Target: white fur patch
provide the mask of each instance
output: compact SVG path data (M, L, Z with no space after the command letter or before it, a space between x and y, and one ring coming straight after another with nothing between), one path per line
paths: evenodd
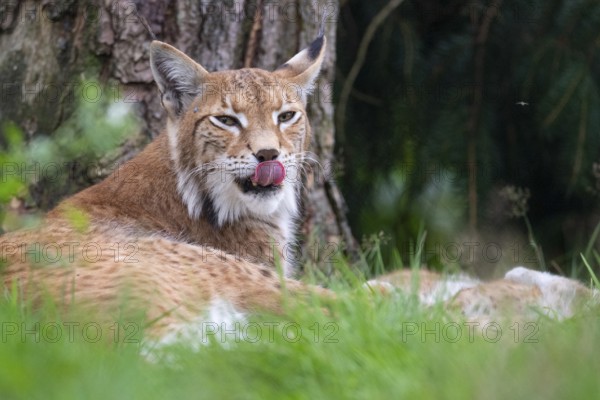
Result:
M178 139L178 125L169 119L168 119L166 128L168 137L170 156L172 160L175 164L177 168L179 166L179 162Z
M519 266L514 268L506 273L505 279L523 284L537 286L540 290L542 295L537 305L543 313L550 317L560 320L574 316L575 311L574 307L578 289L582 287L579 283L573 280L545 272L536 271Z
M278 226L282 220L288 224L296 215L298 211L296 188L298 182L285 180L280 190L271 194L257 195L250 193L243 193L235 181L236 178L247 178L256 166L257 162L250 162L241 164L237 161L233 161L226 159L221 159L215 162L221 167L220 173L211 173L206 176L206 188L213 202L219 225L230 223L247 216L265 217ZM282 162L287 168L295 163L295 159L283 157Z
M196 180L195 173L187 170L181 167L179 158L178 125L169 120L167 122L167 133L169 145L170 157L174 164L177 177L177 190L182 200L186 207L191 218L195 220L199 218L202 208L202 196L200 188Z
M431 306L435 304L445 302L451 299L459 292L464 289L471 288L481 283L479 280L461 274L459 275L450 275L436 282L430 290L419 290L418 293L420 303L426 306ZM390 293L400 289L394 287L394 285L389 282L374 279L366 282L366 285L374 289L377 289L384 293Z
M181 196L183 202L186 206L190 217L193 220L197 220L200 216L202 209L202 196L200 187L196 180L195 174L191 172L180 170L177 174L177 188L178 192Z
M247 322L245 314L239 311L228 301L220 298L214 298L210 303L204 314L196 319L187 323L172 327L168 333L158 340L152 341L145 341L142 347L142 353L149 361L159 361L160 352L163 348L174 345L183 345L193 351L197 351L202 347L212 343L216 343L226 348L230 348L234 344L239 342L245 339L243 335L243 325Z
M427 293L420 294L420 302L428 306L441 302L445 302L449 300L462 290L474 287L481 283L480 281L461 274L462 275L453 275L436 283L432 290Z

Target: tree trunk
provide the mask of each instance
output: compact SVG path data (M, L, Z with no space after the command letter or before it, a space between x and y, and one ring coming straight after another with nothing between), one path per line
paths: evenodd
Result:
M122 101L133 102L142 127L123 147L118 162L129 159L164 128L165 117L149 66L148 49L151 37L139 16L143 16L158 39L172 44L199 62L209 71L238 68L246 66L273 69L288 59L316 37L322 18L325 22L328 47L322 75L314 95L309 101L309 111L313 129L312 149L321 164L308 173L303 198L304 212L300 232L304 238L303 251L322 265L342 241L354 252L354 242L346 221L343 199L335 184L334 141L332 86L334 72L337 1L309 2L300 1L272 2L262 0L210 1L174 0L119 1L113 0L79 1L71 0L9 1L0 4L0 75L3 81L0 105L0 121L13 120L30 138L41 135L51 135L72 112L76 104L72 96L81 77L98 79L118 92ZM57 203L61 197L92 183L85 179L49 196L42 188L35 188L33 197L38 208L49 208Z

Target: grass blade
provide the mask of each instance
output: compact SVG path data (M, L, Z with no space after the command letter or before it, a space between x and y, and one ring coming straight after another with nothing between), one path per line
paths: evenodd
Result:
M583 254L580 253L580 255L582 259L584 264L588 270L596 288L600 289L600 282L597 277L593 270L587 261Z

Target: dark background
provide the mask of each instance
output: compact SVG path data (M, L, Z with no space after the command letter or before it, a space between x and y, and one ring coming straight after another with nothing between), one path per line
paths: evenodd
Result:
M596 1L422 1L405 1L389 15L375 33L349 99L343 128L338 126L337 151L346 171L340 178L354 232L360 236L382 231L391 242L383 253L386 258L397 248L406 262L408 243L415 241L421 224L427 231L428 260L434 264L457 259L456 247L449 248L447 243L457 244L465 257L468 240L501 247L508 262L543 266L529 243L526 216L537 243L543 251L546 269L567 273L581 266L579 255L589 243L599 219L600 168L594 164L600 162L600 98L598 93L600 4ZM338 35L338 95L355 60L361 40L375 16L388 2L382 1L367 2L349 0L341 8ZM527 200L527 207L515 212L512 207L517 199ZM489 253L486 261L495 261L496 255ZM477 257L470 264L479 270ZM444 246L455 253L444 255ZM492 269L479 272L493 275Z

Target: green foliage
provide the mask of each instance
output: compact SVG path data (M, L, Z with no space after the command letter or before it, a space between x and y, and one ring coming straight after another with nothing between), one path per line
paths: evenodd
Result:
M20 132L16 126L12 124L6 124L4 127L4 137L7 144L7 150L0 152L0 163L3 167L3 172L8 165L17 165L24 159L24 148L22 136ZM3 173L1 178L3 183L0 187L0 204L6 204L13 196L22 195L26 192L26 185L16 173L15 175Z
M88 230L89 224L89 219L88 215L79 209L75 208L68 208L66 211L66 216L70 223L76 230L80 232L84 232Z
M63 162L78 159L88 161L97 159L116 149L128 135L135 131L136 126L135 121L130 112L127 104L123 102L110 103L109 98L101 102L94 102L82 101L72 116L53 133L52 137L31 144L32 150L31 156L39 162ZM96 87L102 87L98 83Z
M600 289L600 282L597 277L592 268L585 257L581 255L582 260L589 273L593 283L596 289Z
M28 203L33 203L29 189L37 185L38 190L48 190L54 185L75 184L75 174L70 166L79 165L89 167L102 158L110 160L121 143L137 129L137 124L126 103L120 101L112 102L107 98L92 102L82 98L72 115L50 136L39 136L27 142L24 140L22 132L12 123L6 123L1 127L5 145L4 149L0 149L0 164L2 168L0 191L0 223L4 218L4 211L8 202L15 197L23 199ZM98 82L88 81L82 84L88 87L103 88ZM59 199L51 199L54 204Z
M355 84L356 94L350 101L341 151L346 170L341 183L349 206L351 222L356 232L367 235L382 230L392 238L391 245L402 250L407 239L415 236L420 222L425 221L429 243L452 242L465 228L469 205L468 188L470 178L476 178L478 226L481 231L498 231L504 228L496 223L503 212L496 207L498 189L510 184L529 189L531 194L528 218L538 234L537 243L545 249L548 265L563 265L578 258L592 232L584 231L581 238L565 233L564 226L593 218L598 211L597 178L593 173L593 163L599 161L600 133L600 58L597 48L597 28L600 24L600 3L592 0L504 1L498 9L489 2L444 2L437 0L425 0L418 2L405 2L388 20L369 47L368 59ZM338 56L341 71L347 71L352 62L357 42L380 4L349 0L342 14ZM492 17L488 33L482 43L476 41L487 17ZM476 150L476 164L470 166L467 149L472 143ZM478 72L476 59L480 53L483 57L482 70ZM470 131L473 118L477 121L476 130ZM479 86L477 79L480 72L483 80ZM408 254L401 255L408 263Z

